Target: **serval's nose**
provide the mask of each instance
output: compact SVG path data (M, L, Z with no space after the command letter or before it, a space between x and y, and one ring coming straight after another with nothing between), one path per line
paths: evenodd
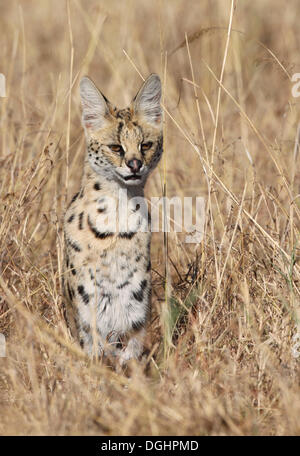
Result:
M142 166L142 162L140 160L136 159L131 159L126 163L129 168L130 168L131 172L136 173L140 170Z

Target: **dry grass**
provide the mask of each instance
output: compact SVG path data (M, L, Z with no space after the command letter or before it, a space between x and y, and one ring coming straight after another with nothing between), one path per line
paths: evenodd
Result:
M279 0L257 0L237 3L229 36L230 0L119 1L73 0L70 4L55 0L17 2L12 0L0 4L0 71L6 75L8 97L0 99L1 270L0 287L0 331L7 336L7 358L0 358L0 434L167 435L227 435L300 434L299 361L292 354L299 313L299 153L295 145L299 116L299 99L292 98L290 76L300 70L299 0L290 0L285 8ZM171 232L165 242L162 233L154 235L152 252L153 280L153 311L148 342L148 365L134 366L130 375L117 374L108 366L88 362L79 348L68 339L61 309L62 216L66 203L78 187L84 150L83 132L80 126L79 77L88 73L111 100L124 107L130 100L142 80L136 69L144 76L157 71L164 79L165 131L165 159L150 180L147 189L147 196L161 196L165 182L168 196L205 196L207 210L205 239L198 247L183 243L183 237Z

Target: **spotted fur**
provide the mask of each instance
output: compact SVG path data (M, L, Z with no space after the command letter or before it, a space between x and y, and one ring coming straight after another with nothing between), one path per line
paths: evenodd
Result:
M89 355L112 354L118 356L121 365L132 358L138 359L142 353L146 325L150 315L151 275L150 249L151 235L145 228L149 222L147 212L138 210L141 205L140 198L144 196L144 186L149 175L158 163L162 153L162 116L160 104L161 94L160 78L156 75L150 75L128 108L119 110L110 103L86 76L81 80L80 87L82 106L82 121L86 138L86 154L80 191L72 199L65 215L64 231L65 235L64 284L67 320L73 334L77 336L81 344ZM117 226L113 227L106 223L115 209L118 215L119 189L126 190L129 203L128 210L128 220L122 220L122 228L117 224L121 221L116 218ZM125 340L127 344L120 348L120 343Z

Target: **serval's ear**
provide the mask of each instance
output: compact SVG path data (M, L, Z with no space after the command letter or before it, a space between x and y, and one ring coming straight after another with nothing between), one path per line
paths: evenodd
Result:
M82 124L85 130L94 131L100 129L103 125L105 121L105 117L109 115L108 101L101 93L97 88L93 82L87 77L83 77L80 82L80 92L82 107Z
M161 100L161 82L159 76L156 74L152 74L146 79L133 101L135 114L143 116L147 122L156 126L160 126L162 119L162 109L160 104Z

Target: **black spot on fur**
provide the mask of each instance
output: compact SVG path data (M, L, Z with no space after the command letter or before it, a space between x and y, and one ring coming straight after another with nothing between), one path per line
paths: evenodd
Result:
M83 220L84 212L81 212L79 215L79 230L82 230L83 228Z
M71 271L73 275L76 275L76 269L75 269L73 264L71 262L70 268L71 266Z
M147 265L146 272L149 272L151 269L151 261L149 261Z
M73 203L75 202L79 195L79 192L77 192L73 197L71 200L70 204L69 205L69 206Z
M133 232L122 232L120 233L119 233L118 237L121 238L125 239L129 239L129 240L133 238L133 236L137 233Z
M82 331L86 333L87 334L91 333L90 332L90 328L91 329L89 324L85 323L82 323L81 327Z
M90 219L90 217L88 217L88 223L89 227L95 236L96 238L100 239L104 239L113 235L113 233L111 232L99 232L96 228L92 223Z
M128 281L126 281L116 287L119 289L121 289L128 285L129 285L130 282Z
M70 223L74 220L75 216L73 213L68 219L67 222Z
M111 294L109 293L103 293L102 297L103 295L103 298L107 298L110 303L111 299Z
M133 322L132 323L132 329L137 331L138 330L142 329L145 325L146 322L143 320L138 320Z
M97 181L94 185L94 189L98 191L102 188L101 187L99 183Z
M129 279L131 279L136 272L137 272L137 268L135 268L129 273L128 278Z
M104 312L106 311L107 305L110 305L111 303L111 298L112 298L111 294L105 293L102 296L103 299L102 300L103 307L101 311Z
M84 303L87 304L88 304L89 300L89 296L85 291L84 287L81 284L77 289L79 294L80 294L82 298Z
M98 208L97 211L99 213L105 213L106 212L106 208Z
M144 291L147 285L147 280L143 280L140 284L140 287L138 291L134 292L133 291L133 296L137 301L142 302L144 297Z
M135 210L134 208L132 212L135 212L139 210L140 208L140 204L137 204Z
M68 238L67 237L66 241L69 246L74 250L77 252L80 252L81 250L80 246L74 241Z

